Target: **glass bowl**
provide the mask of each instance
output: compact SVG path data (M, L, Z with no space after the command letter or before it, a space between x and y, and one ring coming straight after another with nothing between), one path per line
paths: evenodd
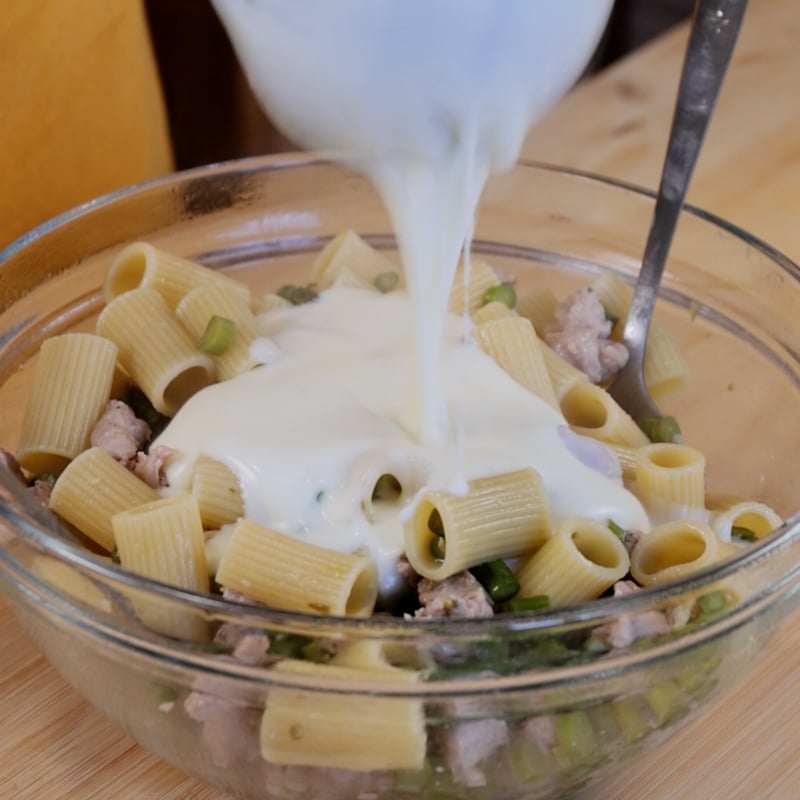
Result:
M708 456L708 485L771 504L788 522L738 555L674 584L573 607L477 620L339 619L275 611L185 592L134 576L78 545L17 482L0 469L0 581L25 628L55 667L84 696L144 746L191 775L240 798L522 798L561 797L596 783L661 742L704 710L756 661L766 642L795 605L800 571L800 496L796 478L800 465L800 273L795 265L746 233L691 207L684 212L667 269L658 313L691 365L689 388L661 404L680 420L685 439ZM384 209L366 179L317 157L284 156L212 166L149 182L92 202L39 227L0 255L0 446L15 450L37 350L45 338L69 330L92 330L101 305L100 285L114 253L137 238L225 271L260 289L306 278L312 257L337 233L352 227L382 250L395 246ZM608 271L630 282L635 275L652 211L653 194L609 179L523 162L508 174L490 179L475 230L475 251L524 285L544 280L560 294ZM225 624L280 645L285 669L247 663L214 646L162 636L142 624L131 609L136 602L163 606L212 628ZM595 648L591 632L624 616L668 608L711 594L722 586L733 591L737 601L667 634L617 649ZM297 711L290 735L309 738L310 764L270 764L259 755L259 729L267 700ZM352 668L323 675L301 669L307 657L333 645L361 654ZM411 715L423 720L423 751L412 765L395 757L402 745L400 721ZM333 707L340 725L326 740L313 721ZM405 670L379 674L367 667L377 652ZM366 770L353 761L352 750L379 753Z

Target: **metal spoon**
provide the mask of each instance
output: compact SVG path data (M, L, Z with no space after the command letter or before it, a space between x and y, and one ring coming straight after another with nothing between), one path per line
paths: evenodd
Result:
M643 379L643 361L648 330L668 252L698 155L738 34L748 0L697 0L690 37L685 55L665 160L652 221L623 334L623 341L629 352L629 360L617 375L610 389L612 396L645 429L664 416L651 399ZM680 432L676 425L664 438L679 441Z

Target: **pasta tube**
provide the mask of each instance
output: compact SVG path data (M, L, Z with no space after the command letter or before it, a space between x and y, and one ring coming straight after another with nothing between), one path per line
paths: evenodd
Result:
M351 691L335 692L337 683L350 689L369 683L408 681L410 690L418 679L418 673L389 666L356 666L333 663L327 664L287 659L276 664L272 669L281 677L285 676L317 686L327 684L332 691L308 690L292 686L274 686L268 690L260 731L261 755L270 763L346 769L360 772L374 770L422 768L427 746L423 704L420 698L365 695L354 698Z
M751 535L757 539L762 538L780 526L783 522L782 518L769 506L761 502L740 499L729 495L706 495L706 506L711 511L710 524L722 542L730 542L734 532L739 531L741 535Z
M684 387L689 379L688 365L680 351L656 316L651 322L645 348L643 371L644 382L655 401ZM607 312L618 318L616 329L621 330L626 319L632 298L632 289L618 278L607 273L595 281L593 287Z
M211 284L222 285L241 295L249 303L250 291L245 285L221 273L195 262L159 249L148 243L139 241L126 246L114 259L107 273L103 288L104 299L107 304L123 293L141 287L148 287L159 293L169 308L174 309L183 296L196 286Z
M539 337L543 337L547 325L555 319L555 310L558 305L558 301L553 291L548 288L538 288L519 295L516 308L520 315L530 320Z
M520 568L517 575L520 586L519 597L548 596L551 608L590 600L599 596L627 573L630 563L627 551L620 539L604 524L585 518L566 518L558 527L551 537Z
M484 305L484 296L487 289L499 285L501 281L492 267L482 260L472 258L469 265L468 278L465 285L465 263L460 263L455 274L448 301L448 311L460 315L466 312L472 314Z
M674 508L676 513L685 513L686 509L703 509L705 501L705 456L698 450L683 444L667 443L654 443L639 449L637 453L636 468L637 493L646 507L658 510Z
M352 229L339 234L327 244L319 254L311 268L311 280L317 290L323 290L336 283L357 286L379 288L380 276L392 274L397 276L397 287L402 284L401 272L395 264L384 255L370 245ZM346 273L347 278L341 278Z
M630 555L630 568L631 574L637 582L644 586L660 584L679 579L706 567L729 554L728 551L721 550L719 542L713 530L706 523L690 520L676 520L655 527L635 544Z
M489 355L517 382L555 408L559 407L547 367L541 351L541 344L530 321L515 315L496 319L476 326L474 335L484 351Z
M68 462L88 447L91 430L109 399L114 376L118 350L115 344L107 339L88 333L69 333L46 340L41 346L28 402L26 407L16 456L20 465L34 474L61 472Z
M540 340L540 345L543 359L560 408L563 399L575 385L589 382L587 375L560 356L544 342Z
M119 349L119 359L122 366L158 411L171 417L188 398L213 381L214 367L210 357L198 351L186 332L157 292L148 288L140 288L123 293L105 307L97 322L98 332L116 343Z
M202 524L195 499L188 494L156 500L116 514L112 518L112 526L122 568L132 572L179 588L197 592L209 592L209 581ZM182 609L171 608L167 599L147 597L132 592L131 599L137 614L146 625L164 634L192 640L206 638L208 625L205 620Z
M344 616L367 616L372 613L377 596L377 571L374 563L369 557L341 553L306 543L268 529L248 519L242 519L237 522L216 573L216 580L221 586L233 589L271 607L310 613Z
M227 287L214 284L195 287L183 297L175 309L175 314L195 341L199 341L213 317L217 315L231 320L235 326L233 338L230 344L223 353L213 356L217 377L221 380L228 380L255 366L257 362L250 356L250 345L258 334L256 319L247 301L238 293Z
M531 468L471 481L466 495L462 496L440 491L429 491L421 497L411 519L405 526L405 553L410 563L421 576L440 581L465 569L496 559L514 556L532 551L541 546L550 534L550 525L546 494L540 476Z
M637 447L649 444L649 439L629 415L619 405L607 391L585 379L576 383L561 397L560 406L568 425L577 433L592 437L607 443Z
M638 456L638 448L631 447L623 445L608 445L615 455L621 467L623 480L628 483L634 481L636 477L636 467Z
M207 456L200 455L196 460L192 477L191 492L197 502L204 528L209 529L217 529L226 524L233 523L244 514L244 504L238 480L232 471L223 463Z
M472 313L471 317L474 325L478 326L499 319L510 318L517 317L516 313L503 302L495 300L482 306Z
M83 452L70 463L57 480L51 493L50 508L63 519L73 525L110 553L115 547L112 518L118 512L159 499L158 493L116 461L108 452L97 446Z
M109 594L102 588L102 584L94 581L66 562L47 556L36 555L31 563L31 569L34 574L48 585L54 587L60 592L80 603L87 605L105 614L110 614L112 610L112 602Z

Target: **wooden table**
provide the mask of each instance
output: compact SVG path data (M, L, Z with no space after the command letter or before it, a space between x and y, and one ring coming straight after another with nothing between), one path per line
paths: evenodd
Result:
M733 221L800 261L800 7L795 0L751 0L741 38L690 192L689 200ZM0 800L230 800L227 796L198 784L144 751L72 692L32 646L5 603L0 604ZM765 653L753 681L747 681L698 722L691 725L651 757L644 758L607 785L598 797L620 800L655 800L724 798L728 800L794 800L800 796L800 764L795 743L800 739L800 616L794 616ZM687 28L680 28L578 87L531 134L524 150L527 157L569 165L655 187L662 161Z

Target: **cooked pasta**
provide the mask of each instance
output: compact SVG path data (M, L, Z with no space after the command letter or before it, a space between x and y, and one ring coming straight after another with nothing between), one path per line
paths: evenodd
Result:
M234 532L234 528L232 524L223 526L220 530L209 530L205 531L205 546L206 562L210 576L216 576L220 563Z
M31 569L34 574L50 586L57 587L59 591L76 601L87 605L96 610L105 613L110 613L112 609L112 603L110 594L102 588L100 584L92 580L76 568L65 562L49 556L36 555L31 563Z
M552 607L578 603L598 597L627 573L630 563L627 551L619 538L605 525L593 520L578 518L569 518L561 522L550 538L528 559L524 561L517 574L521 597L547 596Z
M272 607L311 613L344 616L367 616L372 612L377 596L377 576L374 563L368 557L334 552L270 530L247 519L237 522L216 574L216 580L221 586L232 589Z
M478 326L498 319L513 318L516 316L515 312L506 304L500 301L494 300L480 307L471 314L471 318L474 325Z
M541 546L550 533L550 522L546 496L541 479L533 469L525 469L470 482L467 494L462 496L439 491L426 492L419 500L411 520L405 525L405 553L410 563L419 574L432 579L440 580L468 568L494 559L510 557L530 552Z
M219 316L232 321L235 327L232 340L221 354L213 356L217 379L228 380L257 364L250 354L250 346L258 334L257 322L248 302L238 293L225 286L212 284L195 287L185 295L178 304L175 310L176 315L196 342L200 340L214 316Z
M160 294L147 287L128 291L118 296L105 307L97 322L98 333L114 342L119 349L119 359L122 366L158 411L169 416L174 415L184 402L197 391L212 382L215 368L210 357L198 351L195 344L167 306Z
M209 588L202 523L195 499L189 495L180 495L151 502L115 514L112 518L112 526L121 566L132 572L179 588L197 592L207 592ZM207 636L207 621L200 616L171 606L167 600L140 596L134 591L130 596L137 614L146 625L162 633L179 638L202 639Z
M346 769L359 772L392 769L419 769L424 762L427 742L423 704L420 698L361 695L356 705L352 701L352 694L335 692L335 686L362 686L372 683L407 681L411 690L419 677L418 673L391 667L362 668L334 663L324 664L286 659L273 666L278 678L302 679L311 685L328 687L324 692L275 683L268 691L260 731L261 753L265 760L272 763Z
M710 525L722 542L730 542L733 534L738 534L739 537L752 535L754 539L760 539L778 528L784 521L770 506L760 502L742 499L734 496L715 494L706 494L706 506L710 512Z
M380 276L391 274L397 276L397 286L402 285L402 276L397 266L388 258L370 245L353 230L347 230L334 237L318 255L311 269L311 282L317 290L323 290L337 283L366 288L377 288L376 281L380 284ZM343 272L346 277L342 278Z
M96 422L109 398L115 373L117 346L107 339L87 333L68 333L46 340L41 346L28 402L25 410L17 453L17 459L21 466L35 474L60 472L68 462L88 447L91 429Z
M204 528L209 529L217 529L224 525L236 522L244 513L244 504L238 479L226 465L216 459L200 455L195 463L192 475L191 492L197 503Z
M688 381L689 372L686 360L656 316L651 322L646 343L643 370L644 380L650 394L656 401L683 388ZM633 290L618 278L610 274L605 274L592 284L607 312L618 318L617 329L621 331L632 299Z
M620 466L622 474L623 480L630 483L636 480L636 468L638 456L638 448L624 445L614 444L608 445L613 452Z
M681 578L707 567L729 553L720 548L719 540L710 526L703 522L691 520L676 520L655 527L635 544L630 554L630 571L634 579L643 586L661 584Z
M53 488L50 500L50 507L53 511L107 551L111 553L115 546L112 518L116 513L159 499L158 493L116 461L102 448L92 447L77 456L60 475Z
M546 326L555 319L555 310L558 304L556 296L550 288L544 287L540 287L521 294L518 297L516 308L520 315L530 320L540 338L544 336Z
M236 292L249 302L250 290L242 283L193 261L172 254L140 240L129 245L116 256L107 273L103 288L103 296L107 304L123 293L141 287L148 287L159 293L169 308L174 309L185 294L197 285L210 284L223 285Z
M465 263L460 263L455 274L448 302L448 309L453 313L460 315L466 313L472 314L485 304L484 297L487 289L500 285L500 280L493 268L482 260L472 258L469 263L468 278L465 284Z
M549 375L552 386L560 407L564 398L576 384L588 383L587 375L560 356L544 342L540 342L540 347L543 359Z
M625 412L608 392L596 385L585 380L575 382L567 392L561 397L560 406L566 420L575 432L598 439L609 444L639 447L650 443L648 438L629 415Z
M704 508L705 500L705 458L701 452L687 445L671 443L654 443L641 448L637 451L636 472L637 491L644 504L656 510L666 507L675 509L677 513L685 513Z
M484 351L494 359L513 379L557 409L558 403L541 350L541 344L530 321L518 316L497 318L476 326L475 336Z

